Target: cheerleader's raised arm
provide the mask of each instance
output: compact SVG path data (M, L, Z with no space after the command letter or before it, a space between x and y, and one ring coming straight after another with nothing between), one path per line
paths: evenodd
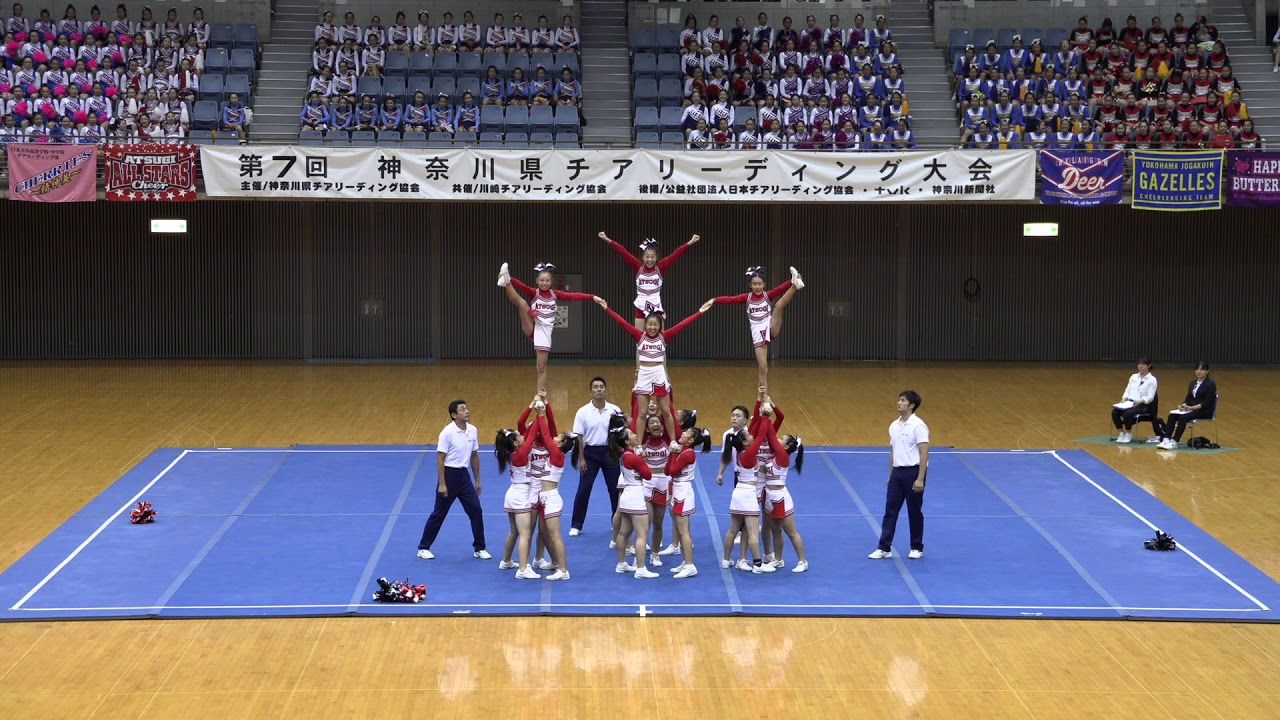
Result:
M643 330L645 317L652 312L656 312L665 319L661 296L665 272L694 244L700 240L700 236L695 234L685 243L679 246L668 255L659 259L657 241L651 238L645 240L640 246L642 253L640 258L635 257L622 245L611 239L602 231L597 236L611 246L636 273L635 328Z
M502 263L497 284L505 289L508 298L517 308L522 330L534 343L537 373L537 387L540 392L547 389L547 359L551 350L551 343L558 301L574 301L601 300L592 294L552 289L554 266L550 263L541 263L535 266L537 273L536 288L527 285L510 275L508 263ZM528 296L528 300L521 296L521 292Z
M804 287L804 280L795 268L791 267L791 279L770 290L765 291L764 267L754 266L745 271L749 281L749 292L738 295L717 297L714 302L726 304L746 304L750 332L758 368L758 385L767 391L768 361L768 348L772 341L780 335L783 309L790 303L796 292Z

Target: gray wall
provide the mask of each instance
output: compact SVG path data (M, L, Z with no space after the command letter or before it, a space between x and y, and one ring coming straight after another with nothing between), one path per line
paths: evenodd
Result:
M869 359L1068 361L1127 360L1143 352L1168 361L1275 362L1280 359L1280 246L1273 240L1280 212L1271 210L1176 213L1140 212L1122 206L1085 210L1029 205L944 205L517 204L208 202L171 207L108 203L81 205L6 204L6 227L34 229L0 239L0 358L523 358L531 353L513 308L493 282L503 260L527 281L536 262L552 261L564 272L584 275L586 288L625 310L634 294L631 274L618 257L594 236L602 228L633 249L642 237L657 236L667 251L696 232L704 238L669 271L664 301L679 320L709 296L742 291L746 266L763 263L776 283L794 263L810 284L788 309L775 353L783 359ZM742 306L718 307L672 344L676 359L750 358ZM587 307L582 358L633 358L631 341L595 307ZM191 231L183 237L148 234L151 217L187 217ZM1059 221L1060 239L1023 239L1020 226L1027 221ZM982 284L977 302L964 299L964 282L972 275ZM82 228L74 232L44 232L49 227Z
M1046 29L1058 27L1070 29L1076 27L1079 17L1088 16L1091 28L1098 29L1105 17L1110 17L1118 30L1124 26L1127 15L1133 14L1143 29L1149 27L1152 16L1160 16L1166 27L1172 27L1174 16L1181 11L1189 25L1200 15L1212 15L1208 3L1191 0L1151 0L1140 2L1129 0L1076 0L1071 3L1040 0L934 0L934 31L936 45L946 47L949 29L954 28L1015 28L1020 30L1027 27ZM1024 38L1028 44L1032 38Z

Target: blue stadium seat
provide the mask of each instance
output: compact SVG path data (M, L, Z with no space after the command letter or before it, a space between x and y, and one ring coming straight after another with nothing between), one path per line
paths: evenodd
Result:
M225 88L228 99L232 93L238 94L240 101L246 105L250 105L251 93L251 84L247 75L239 74L241 75L228 75L225 80Z
M554 144L554 137L552 133L548 132L535 132L530 134L529 139L530 146L536 149L541 145L550 146Z
M477 135L475 133L465 132L459 132L454 135L455 144L463 146L475 146L478 141Z
M473 77L464 77L458 79L455 95L455 102L461 103L465 93L471 93L476 103L479 104L481 96L480 93L481 82L479 78Z
M411 77L431 77L433 73L433 58L432 54L425 52L415 52L411 54L409 61L409 73Z
M478 79L483 76L483 69L481 65L481 55L473 52L464 52L459 56L458 67L458 75L459 79L466 78L474 78Z
M246 48L237 48L232 50L230 54L229 74L242 74L248 76L251 84L255 83L256 79L256 58L253 50Z
M377 144L381 146L396 146L400 144L401 137L401 133L397 131L382 131L377 133Z
M735 129L742 129L745 125L747 119L757 119L757 112L755 107L746 105L737 108L735 112Z
M402 106L405 102L407 92L407 80L402 76L388 76L383 79L383 92L384 96L388 95L395 96Z
M656 107L637 107L635 113L634 126L638 134L645 132L657 133L660 129L659 112Z
M225 80L222 74L207 73L200 78L199 90L201 99L214 101L219 103L225 99Z
M633 51L638 52L651 53L656 45L656 34L653 28L647 27L641 27L633 30L631 34L630 42L630 46Z
M229 49L235 47L236 44L235 33L232 25L223 23L210 24L208 40L208 48L224 48Z
M562 69L567 66L576 78L580 75L579 62L577 54L572 52L562 52L554 54L554 74L558 79Z
M487 77L488 68L491 66L495 67L498 73L499 77L506 77L507 73L507 57L505 53L497 51L485 51L480 62L481 66L481 78Z
M659 115L661 131L665 132L672 131L682 132L682 121L683 113L682 108L673 106L662 107Z
M975 48L980 55L985 48L986 44L990 41L995 39L995 32L990 28L975 28L972 33L972 38L971 43L975 45Z
M1029 49L1033 40L1040 39L1043 46L1044 44L1044 30L1040 28L1030 27L1022 29L1021 34L1025 48ZM1046 53L1050 55L1056 52L1056 48L1052 50L1047 46L1044 46Z
M423 132L417 131L412 132L407 132L403 133L403 144L408 147L417 148L425 147L427 135Z
M375 132L362 129L361 131L353 131L351 134L351 147L373 147L377 145Z
M1052 56L1057 50L1062 40L1067 40L1070 36L1070 31L1065 28L1049 28L1045 31L1044 40L1044 48L1047 53Z
M661 149L658 132L645 131L647 132L636 132L636 146L641 149Z
M1015 28L1001 28L997 30L996 38L997 46L1001 52L1008 49L1012 46L1013 37L1019 33Z
M215 130L220 119L219 112L219 101L207 100L200 100L193 104L191 119L191 126L194 129L209 130Z
M384 75L388 77L407 77L409 70L409 57L408 53L396 51L387 51L383 68Z
M562 106L555 109L554 118L554 132L559 133L577 133L581 126L580 115L577 108L572 106Z
M212 73L225 74L229 69L229 50L225 48L214 48L210 47L205 52L204 73Z
M673 79L678 80L682 79L682 70L680 56L674 53L661 53L657 58L656 72L660 79Z
M578 134L574 132L557 132L554 137L554 144L557 149L576 149L580 147L580 142Z
M434 68L433 73L436 79L443 77L457 78L458 73L458 57L456 53L448 52L442 52L435 55L433 63Z
M479 147L489 149L503 146L503 134L500 132L482 132L479 136Z
M518 67L522 69L526 79L531 79L530 67L531 63L529 54L521 51L514 51L507 54L506 61L506 73L508 76Z
M658 98L659 98L658 84L656 80L651 78L636 78L634 85L633 99L636 106L655 106L659 104Z
M314 130L302 130L299 134L299 145L304 146L318 146L323 145L323 132ZM195 132L208 132L206 131L192 131L191 138L194 143L195 138Z
M452 134L445 132L431 132L428 137L427 143L427 147L434 148L448 148L453 146L453 138Z
M528 136L525 132L506 132L505 146L509 148L518 149L525 149L529 147Z
M530 109L529 123L532 134L545 133L551 133L555 123L554 114L551 107L547 106L532 106Z
M638 79L645 78L652 78L656 80L657 76L657 59L654 54L647 52L638 52L634 55L633 62L633 77Z
M443 94L450 97L450 102L453 103L453 99L456 95L456 80L450 76L442 77L438 75L432 83L433 93L432 101L434 105L434 97Z
M213 145L239 145L239 138L233 133L229 133L215 137Z
M504 130L504 110L501 106L493 105L485 105L481 107L479 125L482 132L482 140L483 134L494 133L501 134Z
M683 98L683 87L679 79L667 78L662 78L658 84L658 95L659 99L658 106L676 105L679 106Z
M325 145L330 146L348 146L350 143L350 137L348 131L328 131L325 137Z
M201 129L191 129L188 135L189 142L194 145L208 145L213 143L213 138L212 131ZM317 132L315 131L307 131L310 132Z
M681 28L675 27L659 27L656 34L655 50L659 53L679 53L681 47L680 38Z
M949 29L948 40L947 57L954 58L956 54L963 53L966 46L971 43L971 34L968 28L953 28Z
M250 49L256 54L258 51L260 40L257 24L241 23L236 25L234 29L235 45L238 48Z
M383 94L383 79L378 77L364 76L359 76L357 83L357 96L370 95L380 98Z
M668 149L677 148L682 148L686 145L684 134L678 131L667 131L662 133L661 138L661 142L664 147Z
M528 131L529 119L529 109L525 107L516 105L507 107L504 114L504 124L505 130L509 135L513 132L525 133Z
M432 90L432 83L430 78L422 77L411 77L408 82L406 89L407 98L411 100L416 92L422 91L429 103L434 101L434 96Z

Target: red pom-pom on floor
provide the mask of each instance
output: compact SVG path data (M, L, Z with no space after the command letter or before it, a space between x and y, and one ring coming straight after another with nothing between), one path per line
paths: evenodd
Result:
M157 513L149 502L139 502L136 507L130 512L131 523L136 524L145 524L154 522Z

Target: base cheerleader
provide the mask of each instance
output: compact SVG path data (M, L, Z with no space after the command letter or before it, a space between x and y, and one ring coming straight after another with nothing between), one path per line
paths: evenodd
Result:
M591 294L552 289L555 266L550 263L541 263L535 266L537 288L531 287L510 275L508 262L501 265L497 286L505 288L508 299L517 307L522 330L533 342L536 357L537 385L539 389L547 389L547 360L552 348L552 335L556 317L557 301L584 301L601 299ZM520 295L521 291L529 297L528 301Z
M744 554L749 551L754 559L754 565L750 564L743 558L738 561L738 569L755 573L769 573L777 571L771 563L764 563L759 534L762 496L762 485L757 473L758 453L765 438L764 434L752 437L748 430L740 430L731 439L724 453L727 457L729 447L736 451L735 469L737 480L731 498L729 527L723 541L723 554L721 566L727 569L733 565L730 559L734 538L740 531L744 532Z
M534 432L524 436L512 429L500 429L495 438L495 454L497 458L499 472L509 471L511 484L504 498L504 508L508 515L511 533L517 536L518 569L514 577L520 579L537 579L541 577L528 565L534 518L533 513L537 503L537 497L531 486L528 474L529 456L543 426L540 422ZM509 559L502 562L509 570Z
M646 239L640 246L642 253L640 258L636 258L622 245L610 239L603 231L597 235L613 248L636 273L636 290L634 324L637 329L643 330L645 319L650 313L657 312L665 318L665 313L661 295L665 272L694 244L700 240L700 236L695 234L689 240L661 259L658 256L658 242L653 239Z
M804 288L805 284L800 274L794 267L790 268L791 280L765 292L764 267L756 266L745 271L749 281L749 293L714 298L717 304L746 304L749 327L758 369L758 385L767 388L768 362L768 350L772 340L780 336L783 310L791 301L797 291Z
M761 463L758 468L765 487L764 511L765 535L772 535L773 558L766 555L765 560L780 569L785 566L783 559L783 533L787 536L796 552L798 562L792 573L807 572L808 564L803 540L796 528L794 514L794 503L787 486L787 478L790 468L802 473L804 448L800 438L792 435L777 436L773 422L762 422L761 429L772 452L772 459L767 463Z
M618 511L620 518L619 529L615 536L615 544L618 562L615 568L616 573L632 572L637 579L657 578L658 574L648 570L645 563L646 553L639 551L647 542L649 510L645 498L644 483L653 476L648 465L635 451L640 438L629 428L623 427L611 432L609 438L610 452L620 468L619 486L620 492ZM636 538L636 565L629 565L626 560L627 539L634 531Z
M666 345L695 320L709 310L714 304L714 300L707 300L697 312L673 326L664 330L662 317L656 313L651 313L646 317L644 330L635 328L619 315L608 307L607 302L600 298L595 298L595 302L599 305L636 341L638 366L635 386L633 390L639 407L646 407L651 397L657 400L662 420L669 437L677 437L676 424L670 401L671 384L667 375L665 364L667 356ZM632 416L632 429L636 427L637 417Z
M696 494L692 483L696 465L695 447L701 445L704 453L710 450L711 444L710 432L706 428L690 427L684 430L679 440L680 451L670 455L665 471L670 480L668 496L669 509L673 522L674 547L682 554L682 563L671 570L677 580L696 576L698 571L694 563L692 539L689 526L690 518L696 509Z

